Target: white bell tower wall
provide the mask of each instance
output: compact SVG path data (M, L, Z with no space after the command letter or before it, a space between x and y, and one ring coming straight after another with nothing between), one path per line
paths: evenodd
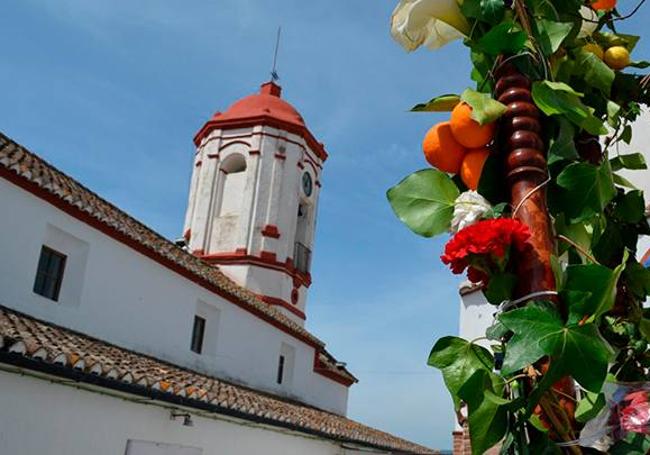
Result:
M195 254L216 265L239 284L254 292L271 305L275 305L298 323L304 324L307 292L311 283L310 266L320 186L320 178L323 162L301 136L271 126L254 126L248 128L226 129L214 129L202 140L196 152L184 232L188 248Z

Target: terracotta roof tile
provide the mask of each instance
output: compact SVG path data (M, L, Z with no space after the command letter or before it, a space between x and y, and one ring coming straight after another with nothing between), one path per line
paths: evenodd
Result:
M237 411L240 418L263 419L263 424L288 426L297 431L305 431L345 442L360 443L401 453L427 454L436 452L426 448L335 414L194 372L156 359L121 348L76 332L43 322L0 305L0 360L10 364L20 358L34 360L25 366L37 370L45 365L61 362L60 369L47 371L51 374L62 374L66 371L83 375L76 380L94 382L92 374L111 381L103 386L117 388L121 385L131 385L137 375L140 379L138 385L145 387L145 391L157 390L164 397L182 398L186 406L194 406L205 411L205 401L215 406L209 412L222 413ZM115 365L124 366L119 370Z

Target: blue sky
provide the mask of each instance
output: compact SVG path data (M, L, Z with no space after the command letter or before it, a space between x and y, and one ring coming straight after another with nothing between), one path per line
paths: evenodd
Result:
M444 239L428 240L414 236L394 218L384 196L385 190L410 172L425 167L419 144L427 129L442 116L409 113L407 108L436 94L461 91L470 84L467 51L458 42L435 53L424 51L408 55L390 39L388 22L395 1L337 0L310 3L303 0L167 0L113 1L69 0L4 0L0 39L2 108L0 112L0 129L120 207L168 237L177 238L181 233L193 152L192 137L213 112L254 91L268 79L277 25L284 27L278 67L284 96L300 110L316 137L325 142L330 158L325 165L308 310L308 326L362 381L351 389L349 417L433 447L450 448L453 423L451 404L438 373L425 366L428 352L437 337L456 333L458 321L457 281L438 261ZM625 30L635 32L650 19L646 8ZM638 53L650 56L644 44ZM624 10L635 2L621 1Z

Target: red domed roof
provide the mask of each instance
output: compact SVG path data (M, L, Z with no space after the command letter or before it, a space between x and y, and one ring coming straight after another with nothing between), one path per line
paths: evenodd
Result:
M327 159L327 154L322 143L317 141L307 127L302 117L293 106L281 98L281 87L271 80L262 85L259 93L245 97L231 105L224 113L218 112L208 121L194 137L194 144L198 147L203 139L207 137L213 129L231 129L249 127L259 125L266 125L292 133L302 137L313 152L324 161Z
M213 120L222 121L267 116L303 127L305 127L304 120L294 107L280 97L282 88L273 82L267 82L261 86L260 93L248 96L236 102L230 106L226 112L214 114Z

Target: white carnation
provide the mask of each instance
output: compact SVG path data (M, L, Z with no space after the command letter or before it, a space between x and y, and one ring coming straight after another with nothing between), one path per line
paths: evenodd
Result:
M491 204L476 191L466 191L457 198L454 204L454 213L451 225L451 232L455 233L477 222L488 214L492 209Z

